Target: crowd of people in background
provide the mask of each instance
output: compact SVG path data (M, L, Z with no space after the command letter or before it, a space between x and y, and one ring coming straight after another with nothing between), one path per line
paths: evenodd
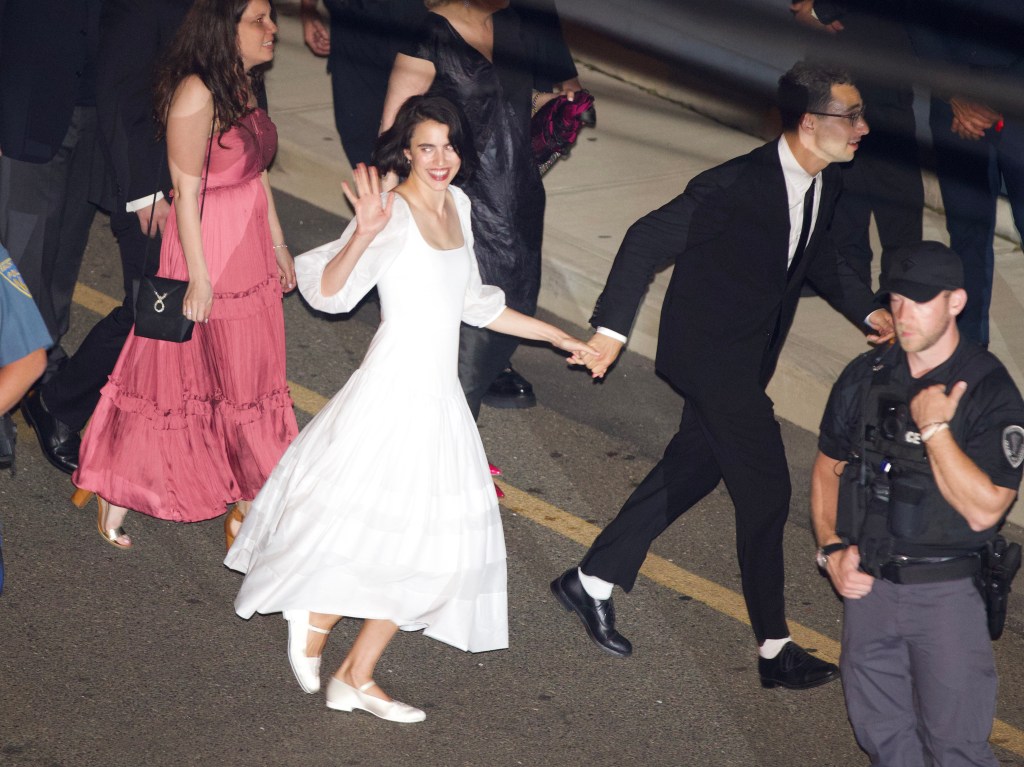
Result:
M508 646L504 543L492 474L475 426L482 405L525 408L537 395L510 362L521 338L547 341L600 378L618 359L655 271L674 263L662 315L656 368L686 399L679 428L656 465L578 563L551 582L552 594L605 653L627 658L633 644L616 629L613 586L631 591L652 542L723 481L735 507L737 557L762 686L807 689L842 677L854 733L875 764L996 764L987 742L995 699L995 673L982 619L958 623L955 616L985 612L972 585L1018 491L1024 459L1024 402L1006 371L989 352L996 202L1005 191L1019 233L1024 225L1024 128L1002 108L956 90L929 94L930 156L941 192L950 245L922 242L924 190L913 81L859 71L849 53L866 40L906 57L1007 81L1024 74L1024 13L995 0L798 0L789 7L798 23L836 41L834 61L799 61L778 80L781 136L693 178L684 191L628 228L594 310L587 342L535 318L541 281L545 191L532 143L531 123L548 102L576 99L584 90L552 0L402 0L359 3L300 0L304 43L328 62L337 130L356 179L344 192L355 214L341 238L293 260L269 181L277 140L263 85L279 29L269 0L5 0L0 27L0 465L15 470L14 409L19 405L49 464L73 477L79 506L96 494L99 535L120 550L134 545L123 525L129 510L182 523L224 516L228 567L247 573L234 607L240 616L280 612L288 622L290 666L305 693L320 690L320 655L330 630L343 616L365 620L352 649L326 687L327 707L404 722L421 721L424 711L389 698L372 673L397 629L413 629L473 653ZM851 363L833 392L822 426L812 494L819 563L847 604L840 668L793 643L786 620L782 544L792 488L780 429L767 388L802 294L825 298L881 349ZM348 313L375 286L388 316L358 372L300 435L285 375L284 295L296 287L317 310ZM95 212L105 211L120 254L125 297L69 354L61 344ZM178 312L196 326L184 344L135 334L136 283L152 275L187 283ZM878 445L859 442L884 402L900 402L904 420L885 448L892 476L852 479L847 469ZM923 641L889 626L900 594L919 597L914 618L945 642L926 662L902 661L884 647ZM965 654L974 659L941 690L923 681ZM881 290L872 287L871 221L881 242ZM914 510L934 510L942 522L924 523ZM871 700L884 675L887 705Z

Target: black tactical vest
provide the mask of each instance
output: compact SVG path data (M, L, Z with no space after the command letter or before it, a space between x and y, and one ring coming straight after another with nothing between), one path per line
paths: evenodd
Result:
M902 351L892 346L874 359L871 379L863 399L860 440L842 473L837 519L837 534L859 546L863 570L877 577L879 568L897 556L918 557L962 556L979 550L997 533L998 525L981 532L972 531L966 521L943 497L933 477L918 427L911 419L907 384L892 380L892 373ZM981 379L999 367L998 361L978 347L966 347L954 380L967 381L968 388L950 424L951 433L959 444L963 444L964 415L968 399Z

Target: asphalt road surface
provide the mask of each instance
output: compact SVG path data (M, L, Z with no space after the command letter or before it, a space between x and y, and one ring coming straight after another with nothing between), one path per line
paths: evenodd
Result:
M221 520L183 526L131 513L126 523L136 547L125 553L104 544L96 533L94 504L82 512L70 505L71 482L43 461L32 434L20 420L18 475L0 477L7 582L0 600L0 765L49 767L326 765L476 767L496 765L618 767L867 765L849 730L839 683L807 691L763 690L758 683L754 642L739 599L731 503L721 487L657 541L646 571L631 595L616 595L620 629L634 642L635 654L625 661L604 655L590 643L575 618L563 612L551 598L547 583L581 556L597 528L607 522L657 458L678 420L682 402L643 359L627 354L604 384L594 384L547 348L535 346L517 352L516 365L535 385L540 405L523 411L484 410L479 425L490 459L504 469L508 498L502 509L508 552L511 649L472 656L412 632L395 638L376 677L392 695L428 711L424 724L400 725L326 709L322 695L304 695L292 677L285 654L286 624L278 615L239 620L231 607L241 576L224 568ZM298 404L311 412L341 387L364 353L378 317L372 300L347 319L318 316L293 295L285 301L289 375ZM841 606L812 563L813 545L807 522L807 491L815 435L783 424L795 493L786 539L789 613L796 638L834 661L838 653ZM1024 597L1015 596L1007 632L995 646L1001 684L995 741L1001 764L1024 766L1024 692L1018 671L1024 659ZM73 348L119 290L121 268L104 218L96 218L67 347ZM295 253L337 236L344 220L279 193L277 205ZM359 625L346 619L334 630L325 651L324 674L338 666Z

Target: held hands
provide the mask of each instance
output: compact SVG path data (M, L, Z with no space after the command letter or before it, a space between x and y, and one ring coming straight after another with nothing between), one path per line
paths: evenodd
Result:
M836 590L842 597L850 599L859 599L870 593L875 578L859 570L860 560L859 550L857 546L851 546L845 549L835 552L828 557L827 572Z
M355 194L346 181L342 182L343 191L354 211L357 224L355 235L371 239L384 229L391 217L394 196L394 192L388 192L385 205L381 205L381 179L375 168L369 168L363 163L359 163L354 170Z
M895 330L892 317L890 313L887 309L878 309L871 313L867 319L867 323L877 332L867 335L868 342L877 345L890 342L895 337Z
M959 381L951 387L947 395L945 385L938 384L922 389L910 402L910 413L914 422L920 429L925 430L931 425L942 423L948 423L953 417L960 401L968 386L965 381ZM925 433L925 438L931 436Z
M591 369L592 377L600 377L601 374L594 373L591 367L592 361L596 358L600 356L599 350L583 341L567 335L564 335L552 342L553 346L564 351L570 352L571 356L567 359L567 363L571 365L584 365Z
M601 333L595 333L589 341L589 347L597 352L596 356L590 357L585 363L591 372L593 378L603 378L620 353L623 347L623 343L611 337Z
M1002 115L983 104L959 97L952 97L949 102L954 115L951 126L951 131L963 139L972 140L978 140L983 138L985 131L991 128L1002 119Z
M186 317L191 320L204 323L208 322L212 308L213 300L212 284L206 276L198 279L190 279L183 303L183 312Z

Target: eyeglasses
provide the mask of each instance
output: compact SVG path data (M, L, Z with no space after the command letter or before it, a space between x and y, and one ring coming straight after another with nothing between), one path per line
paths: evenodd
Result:
M841 118L847 120L852 127L856 127L861 120L865 120L866 108L862 108L855 111L843 114L829 113L810 111L807 113L819 116L827 116Z

